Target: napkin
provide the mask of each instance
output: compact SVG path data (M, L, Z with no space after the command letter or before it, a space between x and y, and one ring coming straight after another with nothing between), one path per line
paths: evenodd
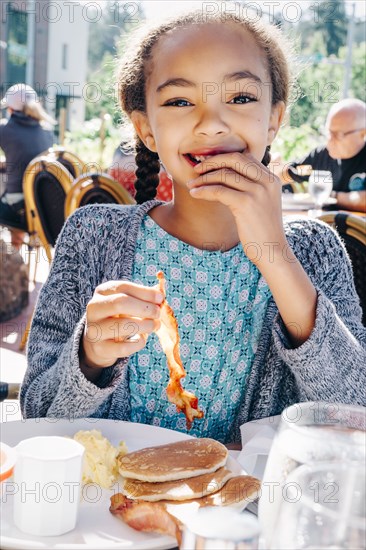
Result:
M243 424L240 428L241 434L242 450L236 459L247 473L259 479L263 478L266 463L271 445L282 415L278 415L253 421Z

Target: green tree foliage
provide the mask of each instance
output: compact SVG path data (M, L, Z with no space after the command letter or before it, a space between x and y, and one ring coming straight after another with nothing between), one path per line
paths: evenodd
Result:
M120 117L118 106L118 101L115 84L115 74L116 58L109 52L105 52L102 59L99 67L88 76L88 86L89 96L86 102L86 120L90 120L94 118L99 118L105 113L110 113L114 123L118 124Z
M122 53L123 45L132 31L144 18L144 13L140 2L126 2L107 0L101 4L103 16L90 25L88 58L90 70L88 77L90 96L86 102L86 120L100 117L105 113L109 113L116 125L120 122L121 115L118 108L115 87L115 70L117 62L117 56Z
M343 63L346 57L346 47L339 49L339 57L332 57L315 64L309 63L300 73L290 112L290 125L297 127L307 123L313 130L322 130L328 112L332 104L342 99L345 68ZM362 43L358 46L354 46L352 56L352 73L351 88L348 95L366 101L365 83L366 79L365 53L366 43Z
M280 154L283 161L287 162L301 159L310 151L321 143L322 139L317 132L316 132L307 124L303 124L300 128L293 127L286 125L281 128L272 146L272 152Z
M344 0L322 0L320 3L318 2L312 6L314 12L315 26L315 30L321 33L324 42L326 54L328 56L333 55L337 55L339 48L345 45L347 34L348 18L346 12Z
M116 55L116 45L124 34L128 34L144 17L142 7L140 2L123 2L115 0L105 0L101 5L101 17L96 17L96 21L90 24L89 35L88 60L91 71L94 71L100 67L104 54L108 52L112 55Z
M343 74L344 70L343 66L337 64L333 65L322 62L314 65L309 64L299 75L295 97L291 108L290 125L298 127L303 124L307 124L316 131L323 126L327 113L332 105L341 99Z
M111 164L114 152L121 141L120 130L113 126L110 121L106 120L104 124L103 141L101 134L101 120L95 118L92 120L86 121L82 127L72 132L66 132L64 146L78 155L87 166L87 171L106 171Z

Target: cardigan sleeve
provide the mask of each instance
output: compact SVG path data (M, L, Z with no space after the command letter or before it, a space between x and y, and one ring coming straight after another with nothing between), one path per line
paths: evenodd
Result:
M62 417L67 418L89 416L105 402L119 384L127 359L120 360L112 367L106 368L97 384L92 383L86 379L79 366L79 347L85 323L85 308L93 293L96 286L101 282L104 249L99 245L103 237L103 224L94 219L81 209L68 219L60 235L56 246L54 259L48 279L41 289L32 323L27 350L27 369L21 389L20 400L23 417Z
M277 315L273 328L274 341L278 354L291 370L295 376L302 400L321 400L366 405L366 331L361 322L362 312L355 288L350 260L343 244L334 230L322 222L310 221L300 229L294 224L290 232L289 241L296 255L311 279L318 292L315 326L309 338L299 347L291 348L281 317Z

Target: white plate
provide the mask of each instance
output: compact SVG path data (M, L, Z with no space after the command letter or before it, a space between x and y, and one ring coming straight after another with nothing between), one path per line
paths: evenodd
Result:
M96 490L96 486L90 486L84 497L80 507L77 527L71 532L58 537L46 537L38 538L23 533L14 526L12 517L13 511L12 497L6 490L12 480L3 482L1 500L0 549L37 550L83 550L96 549L105 550L136 549L143 550L172 548L177 546L174 538L152 533L141 533L129 527L122 521L112 515L109 511L110 500L113 490ZM89 418L73 420L34 419L4 423L1 427L1 440L11 446L15 446L23 439L35 436L46 435L72 436L79 430L97 429L115 445L122 441L126 442L129 452L145 447L169 443L190 438L188 435L154 426L119 421ZM229 457L227 465L234 473L243 474L243 470L235 460Z
M307 210L315 207L315 203L310 194L306 193L282 193L282 210ZM334 204L337 202L335 198L330 198L325 201L324 205L328 205Z

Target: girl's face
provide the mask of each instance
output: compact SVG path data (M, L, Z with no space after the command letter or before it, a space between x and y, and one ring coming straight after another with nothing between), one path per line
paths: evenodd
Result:
M146 99L147 113L132 112L131 117L137 131L147 147L158 154L167 171L177 184L183 184L197 176L192 167L204 157L232 151L249 152L259 161L263 158L266 146L271 143L279 127L283 114L283 104L271 105L272 86L266 65L266 59L252 35L232 24L214 24L179 29L161 38L153 50L153 56L146 88Z

